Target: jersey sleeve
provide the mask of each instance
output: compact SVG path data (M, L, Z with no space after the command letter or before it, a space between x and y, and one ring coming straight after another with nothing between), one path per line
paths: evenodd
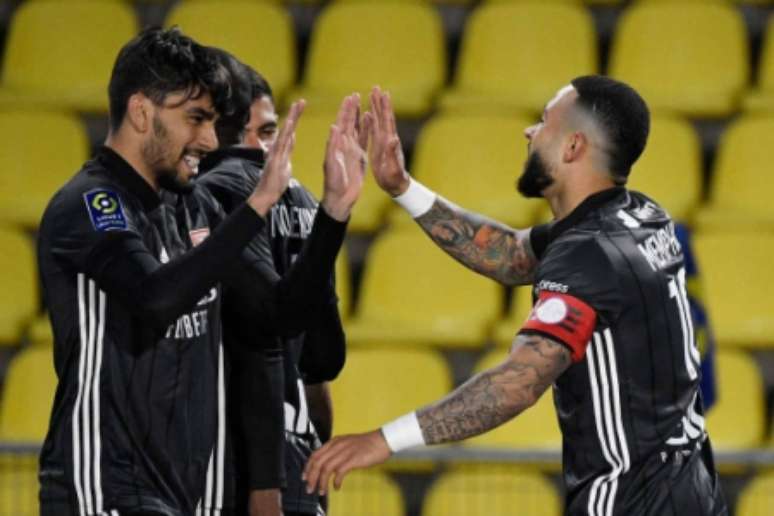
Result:
M154 328L162 330L182 313L191 308L214 285L222 280L231 264L237 260L250 240L264 225L264 220L253 210L244 204L230 216L200 245L182 256L163 264L147 247L136 224L139 214L134 214L120 193L113 190L100 188L83 193L79 199L71 195L61 206L55 206L44 236L54 258L69 268L85 274L96 281L101 289L122 301L127 308Z
M581 361L594 331L599 326L609 325L617 317L620 304L620 293L615 275L607 257L597 243L590 238L577 242L557 243L548 248L538 268L534 285L535 301L531 313L519 333L528 334L541 334L563 343L570 350L573 362Z

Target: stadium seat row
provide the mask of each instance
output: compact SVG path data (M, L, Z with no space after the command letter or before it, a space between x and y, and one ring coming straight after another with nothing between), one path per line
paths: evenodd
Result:
M354 348L350 350L345 369L332 385L336 434L351 433L375 428L389 420L445 396L453 387L449 366L438 351L407 346L382 346L373 348ZM765 395L760 373L754 361L746 353L736 350L722 350L718 355L718 369L719 401L709 414L707 425L716 450L744 450L774 444L774 440L765 441ZM51 346L31 345L18 352L11 361L0 401L0 442L43 442L47 427L56 384ZM465 446L510 449L532 449L557 450L561 449L561 437L553 407L552 395L550 389L536 405L500 428L466 442ZM484 355L475 366L475 373L490 368L505 359L507 352L502 348ZM401 381L395 380L397 370Z
M440 14L429 3L414 1L344 1L327 4L315 23L302 84L296 86L297 50L292 20L284 8L274 3L249 0L190 0L174 5L165 23L178 26L204 43L224 47L266 75L280 98L306 97L310 109L328 109L351 91L365 92L376 83L390 90L400 117L423 117L436 107L451 112L537 113L559 87L575 76L599 72L597 37L590 13L580 4L569 1L536 1L486 2L473 10L468 19L452 84L444 90L448 57ZM767 30L757 86L750 88L748 35L739 8L721 0L701 1L640 1L624 9L613 38L609 73L638 87L653 108L695 117L725 117L741 109L774 110L774 30ZM41 106L92 112L106 112L106 83L118 48L135 34L139 25L130 4L121 0L42 0L22 3L12 18L0 82L0 106Z
M342 253L337 264L338 289L342 312L346 318L348 339L353 345L406 344L411 346L478 349L488 340L506 348L532 308L530 287L516 288L510 313L503 314L503 291L496 283L468 271L438 250L422 232L411 224L380 234L368 252L356 307L352 306L352 287L346 258ZM774 252L774 234L750 231L698 233L694 242L700 269L703 273L706 305L709 309L713 332L722 348L774 348L774 312L768 292L774 291L774 271L770 266L770 258ZM6 287L0 297L0 344L7 346L17 345L26 334L32 342L51 342L50 328L45 318L35 320L39 305L34 256L29 239L15 231L1 230L0 246L6 251L0 255L1 280Z

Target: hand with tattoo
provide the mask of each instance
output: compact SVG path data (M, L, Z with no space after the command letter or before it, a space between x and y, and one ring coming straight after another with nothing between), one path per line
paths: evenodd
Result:
M545 391L571 364L571 352L565 345L541 335L525 335L519 334L510 354L502 364L476 375L445 398L416 412L426 445L438 444L466 439L493 429L511 419L535 403ZM392 453L379 429L371 432L334 438L311 456L304 470L304 476L309 493L317 489L322 495L327 489L332 478L335 488L339 490L346 474L353 469L366 468L386 461Z

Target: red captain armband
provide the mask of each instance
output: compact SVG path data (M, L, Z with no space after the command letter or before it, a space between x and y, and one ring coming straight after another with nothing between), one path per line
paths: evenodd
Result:
M573 362L578 362L583 359L588 344L596 324L597 317L595 312L589 305L577 298L566 294L546 291L541 291L539 297L521 331L535 331L556 339L568 346L571 351Z

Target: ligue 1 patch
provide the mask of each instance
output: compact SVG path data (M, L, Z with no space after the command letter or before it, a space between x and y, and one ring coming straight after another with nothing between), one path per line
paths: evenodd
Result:
M84 199L93 225L96 231L100 231L123 230L127 229L127 223L120 197L113 191L102 189L96 189L84 194Z
M210 235L210 231L209 227L201 228L189 231L189 236L194 247L198 246L200 244Z

